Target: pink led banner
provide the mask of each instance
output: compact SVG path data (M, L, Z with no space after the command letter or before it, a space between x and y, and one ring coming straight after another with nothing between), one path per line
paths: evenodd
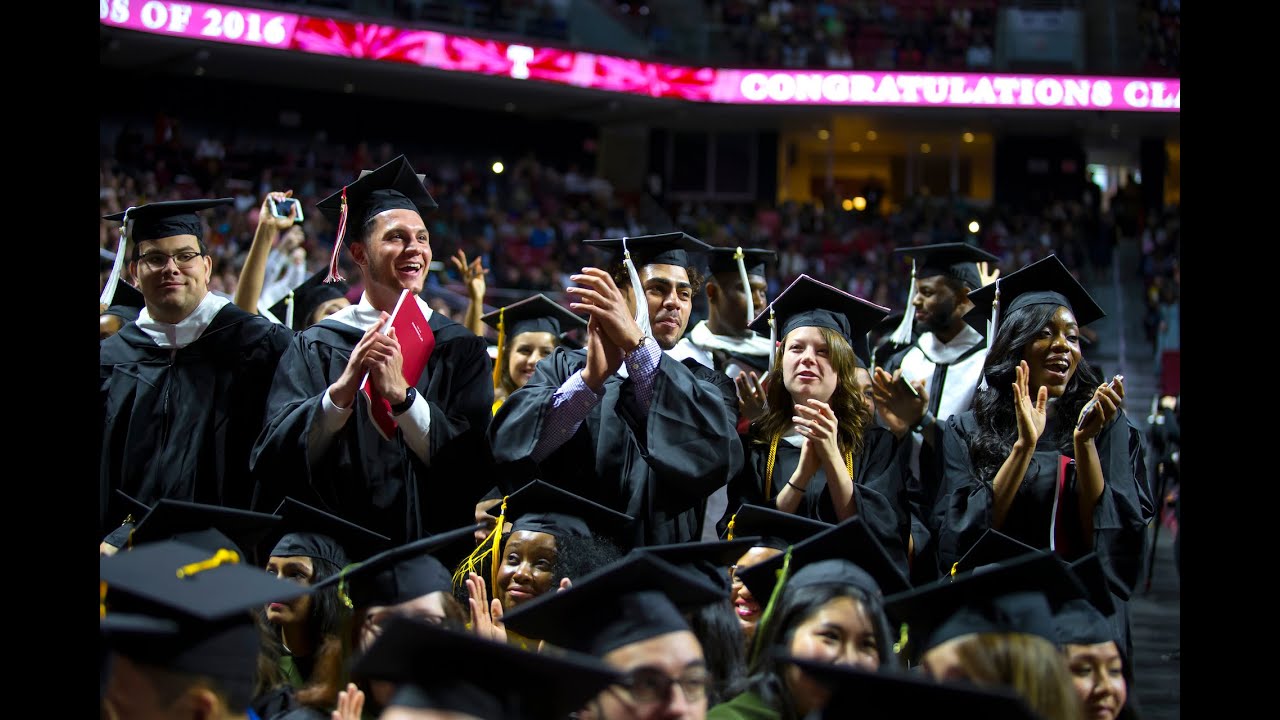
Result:
M405 63L443 70L533 80L654 97L737 104L1007 108L1012 109L1115 110L1176 113L1180 111L1180 83L1179 79L953 73L819 72L792 70L747 70L685 67L597 54L531 46L428 31L231 6L156 0L100 0L100 23L152 33L352 58Z

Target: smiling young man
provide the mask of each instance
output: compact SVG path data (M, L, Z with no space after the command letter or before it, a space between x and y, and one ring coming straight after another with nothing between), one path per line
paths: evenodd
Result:
M894 253L913 258L914 288L903 326L915 326L921 333L909 346L890 357L883 370L877 370L880 416L900 438L910 433L912 444L908 496L911 507L913 556L926 559L912 563L915 582L926 582L936 577L931 555L935 551L929 517L937 491L939 471L920 450L933 434L929 427L969 408L987 355L987 340L965 322L964 317L974 307L968 294L982 286L978 262L996 263L997 257L966 243L945 243L895 249ZM911 395L892 375L899 375L917 389L919 397Z
M572 310L589 314L586 349L559 348L537 366L533 376L519 392L513 393L493 419L489 435L500 477L512 484L538 477L637 520L630 546L694 541L700 537L707 498L739 471L744 458L736 431L737 399L733 383L723 374L690 360L679 362L663 352L676 346L687 326L693 296L701 279L689 252L704 252L708 246L680 232L588 243L635 259L611 273L590 266L571 278L581 286L568 288Z
M292 334L289 330L243 310L208 290L212 265L197 212L234 203L229 199L155 202L104 218L125 222L125 235L133 247L129 266L145 304L138 316L100 344L101 449L100 464L100 529L105 535L129 510L115 489L149 505L165 498L248 509L255 489L248 456L264 420L265 397L278 362Z
M485 453L484 440L493 394L485 342L465 328L433 311L420 296L433 254L424 214L437 206L403 155L361 177L317 205L345 234L353 260L363 270L364 292L358 303L341 309L297 335L279 366L267 402L269 420L254 449L254 471L276 483L262 488L255 506L271 507L287 494L311 499L360 525L382 532L400 544L460 526L472 520L475 502L488 486L481 481ZM400 340L379 330L406 288L427 319L435 344L426 368L416 383L404 380ZM398 426L392 438L384 439L372 421L360 385L367 373L375 390L389 401ZM343 240L340 236L334 250L335 265Z

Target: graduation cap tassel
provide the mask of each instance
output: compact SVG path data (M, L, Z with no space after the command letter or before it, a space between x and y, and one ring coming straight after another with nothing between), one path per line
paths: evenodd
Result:
M499 562L501 554L501 541L503 530L505 523L505 513L507 505L508 496L504 496L501 505L498 519L492 534L491 559L491 593L496 591L498 587L498 582Z
M776 320L775 311L772 303L769 307L770 349L768 367L768 373L772 372L774 365L778 342Z
M902 321L888 339L898 345L909 345L912 341L912 337L914 330L914 310L913 305L916 294L916 262L913 257L908 299Z
M207 559L182 566L176 571L177 577L184 578L218 567L224 564L236 564L240 562L240 557L238 552L225 548L220 548L214 555Z
M501 380L503 371L502 362L505 340L505 323L504 319L505 311L505 307L499 310L499 315L497 333L497 360L494 364L492 376L494 390L497 391L501 388Z
M735 512L731 517L727 527L727 533L726 540L733 540L737 513Z
M908 623L901 623L899 630L899 638L894 644L892 648L895 655L900 655L907 649L909 640Z
M349 208L347 200L347 187L344 186L341 195L341 207L337 233L328 273L324 282L329 283L346 280L339 271L339 262L342 245L344 239L349 217Z
M113 300L117 283L124 265L128 234L129 215L136 207L130 207L125 212L124 217L121 222L120 237L112 268L100 297L100 304L109 307Z
M639 278L639 274L631 258L631 254L627 246L627 240L625 236L622 240L624 255L624 264L627 270L635 299L636 309L635 320L644 336L652 336L649 320L648 306L642 285Z
M462 589L469 574L473 572L482 564L484 557L492 552L494 558L495 576L495 582L494 587L496 587L496 561L499 555L502 530L505 524L505 513L508 496L504 496L500 510L500 515L494 528L486 538L459 564L454 573L452 579L453 586L457 589Z
M783 561L782 567L778 570L774 586L767 604L756 629L751 656L749 660L749 665L754 665L756 659L760 652L762 639L766 633L765 631L777 605L789 575L790 563L792 555L792 546L788 545Z
M747 316L746 320L748 324L755 318L755 312L753 296L751 289L745 264L745 254L741 246L738 246L734 255L743 289L746 299Z
M107 593L107 583L104 581L100 581L100 620L105 618L106 612L105 598Z
M285 301L286 305L286 315L285 324L289 329L295 329L294 323L295 299L295 294L292 289L287 296Z
M354 609L354 603L349 597L347 591L349 587L346 577L348 573L362 565L362 562L348 564L340 570L337 591L337 595L344 606L348 609Z
M999 315L1000 295L1000 280L996 278L992 311L987 323L986 342L988 350L994 341L994 338ZM986 377L986 369L984 367L978 389L984 391L989 389Z

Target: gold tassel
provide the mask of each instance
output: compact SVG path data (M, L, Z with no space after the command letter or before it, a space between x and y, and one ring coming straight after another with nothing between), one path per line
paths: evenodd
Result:
M355 562L347 565L340 570L339 579L337 590L337 594L344 606L348 609L354 609L354 605L347 593L349 585L346 579L347 573L361 566L363 562Z
M452 578L452 582L455 589L460 589L464 586L468 575L481 565L485 555L492 553L494 568L492 573L493 587L497 586L497 573L496 566L499 555L502 532L505 522L505 513L509 496L504 496L501 504L499 517L494 528L490 533L457 567Z
M100 581L100 620L105 618L106 613L105 598L107 591L107 583L104 581Z
M727 532L726 541L733 540L737 513L735 512L731 517L727 527Z
M949 575L953 581L958 571L959 560L952 565Z
M183 578L227 564L236 564L240 562L239 553L222 547L208 559L183 566L177 570L177 577Z
M895 655L901 655L903 651L907 648L909 639L907 623L902 623L900 626L899 640L893 645L893 651Z

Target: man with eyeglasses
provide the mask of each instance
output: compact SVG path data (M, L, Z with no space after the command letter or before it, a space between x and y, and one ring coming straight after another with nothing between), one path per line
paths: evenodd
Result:
M703 720L707 712L707 690L712 681L701 644L684 618L683 611L726 599L722 590L700 575L681 569L650 554L636 553L585 576L565 590L544 594L516 608L503 618L506 629L566 650L590 654L624 675L622 681L606 687L575 716L580 720L662 719Z
M203 237L200 211L234 204L231 198L149 203L105 218L123 223L122 243L133 243L128 269L136 279L145 304L137 318L100 343L100 383L102 434L100 465L100 529L104 535L128 513L116 489L150 506L163 498L248 509L254 492L248 456L263 423L266 395L276 367L292 334L288 329L243 310L208 289L213 264ZM126 247L121 247L107 287L115 288L123 267Z

